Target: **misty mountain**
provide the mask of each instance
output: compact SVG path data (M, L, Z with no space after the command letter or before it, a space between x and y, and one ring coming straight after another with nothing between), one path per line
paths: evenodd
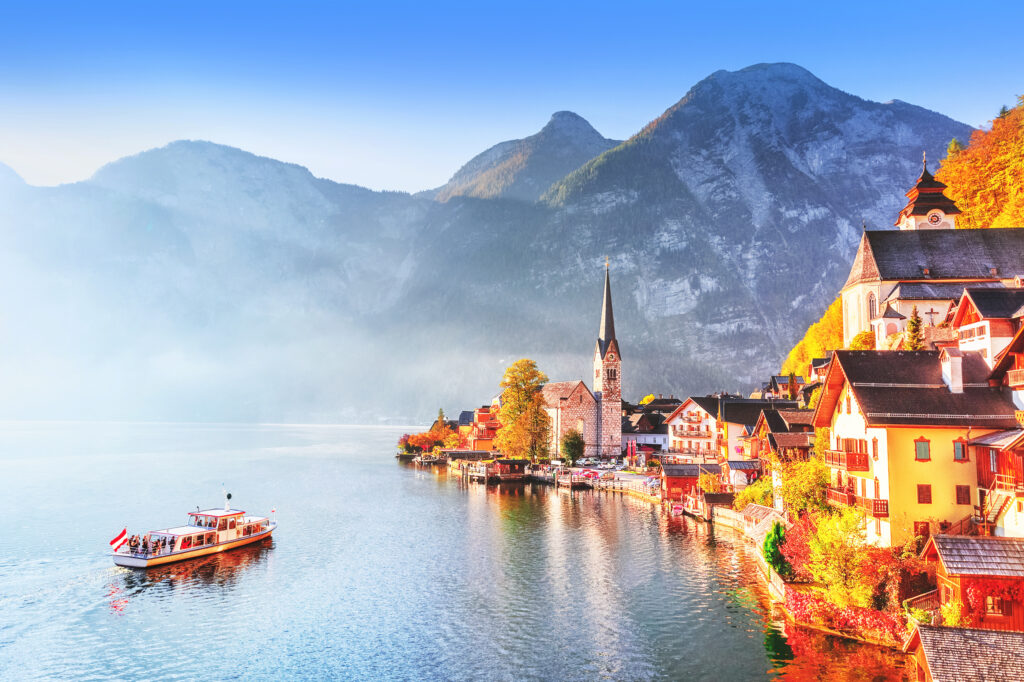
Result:
M910 104L869 102L832 88L797 66L780 64L712 74L632 139L620 144L604 139L576 114L558 113L536 136L498 145L468 162L437 195L378 192L317 178L303 168L208 142L183 141L113 162L85 181L56 187L30 187L0 166L0 284L7 293L0 307L1 414L9 418L69 418L374 422L426 420L442 405L450 411L489 401L505 366L523 356L535 358L552 379L587 378L599 319L604 258L611 258L613 292L626 396L746 389L777 368L788 349L837 293L854 253L862 221L875 228L890 225L920 168L921 151L940 159L950 138L969 136L969 127Z
M467 196L481 198L508 198L534 202L555 182L596 156L620 143L603 137L582 117L568 110L555 113L541 131L524 139L502 142L477 155L456 172L446 185L437 190L436 199L446 201L455 196Z

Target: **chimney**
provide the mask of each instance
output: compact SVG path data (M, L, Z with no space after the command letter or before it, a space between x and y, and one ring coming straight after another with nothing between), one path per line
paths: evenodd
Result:
M958 349L952 348L944 348L940 355L941 368L943 381L951 392L958 394L963 392L962 352Z

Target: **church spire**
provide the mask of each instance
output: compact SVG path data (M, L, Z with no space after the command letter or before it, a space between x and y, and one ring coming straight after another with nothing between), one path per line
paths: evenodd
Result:
M610 264L606 257L606 268L602 311L598 342L599 353L603 358L611 345L615 342L615 335L614 320L610 287Z

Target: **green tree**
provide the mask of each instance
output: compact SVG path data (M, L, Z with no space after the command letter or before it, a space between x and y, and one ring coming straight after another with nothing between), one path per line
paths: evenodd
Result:
M734 509L741 510L749 504L756 504L771 507L774 502L771 477L766 475L741 490L736 496L734 500Z
M873 350L875 347L875 336L873 332L868 330L865 330L854 336L850 343L849 348L851 350Z
M924 346L922 328L922 322L917 309L916 304L912 309L911 317L907 324L905 335L904 349L911 351L922 350Z
M954 156L963 150L963 146L955 136L950 142L947 148L947 157L952 157Z
M822 460L812 457L808 461L783 463L777 469L780 479L779 493L785 508L790 514L797 515L809 510L818 509L827 509L827 492L829 481L829 470Z
M767 563L781 576L788 576L791 572L791 568L788 562L782 553L781 547L785 541L785 529L781 522L776 521L770 530L766 535L762 548L763 555Z
M837 514L820 518L815 532L809 539L809 557L807 568L815 580L823 585L829 600L840 607L853 606L870 607L874 584L866 569L865 535L864 518L857 508L847 507Z
M582 458L584 450L584 440L582 435L577 429L571 429L564 434L561 440L561 454L571 465L575 465L576 461Z
M1001 119L1006 118L1009 113L1010 113L1010 109L1005 105L1001 106L997 116L997 118Z

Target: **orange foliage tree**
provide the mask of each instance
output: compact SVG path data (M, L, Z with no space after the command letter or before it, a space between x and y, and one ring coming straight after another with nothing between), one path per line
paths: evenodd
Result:
M990 130L978 130L973 133L968 147L950 144L949 154L936 174L937 179L948 185L947 195L955 201L963 213L957 217L957 225L963 228L1024 227L1024 97L1020 97L1017 106L994 119Z

